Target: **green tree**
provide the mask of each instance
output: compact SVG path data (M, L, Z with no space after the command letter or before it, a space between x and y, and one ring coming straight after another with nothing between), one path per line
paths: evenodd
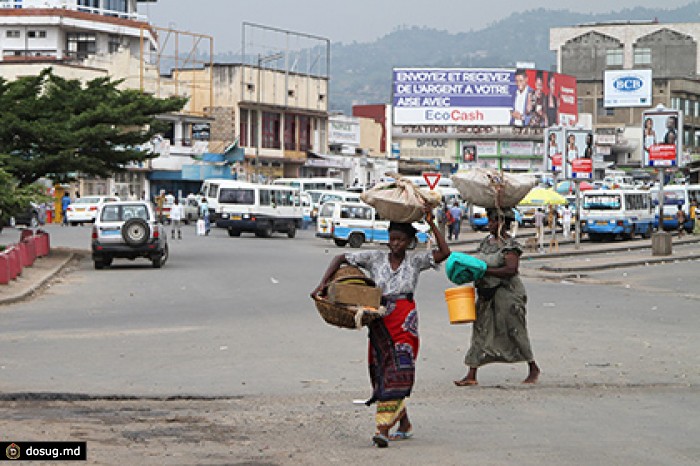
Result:
M51 199L43 193L44 189L38 184L31 184L20 187L18 181L10 174L0 167L0 232L3 226L7 224L11 216L20 211L32 202L45 202ZM0 156L0 164L2 164L4 157Z
M70 80L57 76L48 67L37 76L23 77L11 82L0 78L0 154L9 155L0 160L0 166L15 177L22 186L30 184L42 177L47 177L57 182L70 181L75 172L91 176L107 177L124 170L127 163L142 161L158 155L140 149L140 145L148 141L157 133L163 130L163 123L156 120L155 116L181 110L187 100L183 98L173 97L162 99L134 90L118 88L122 81L108 78L97 78L85 83L78 80Z

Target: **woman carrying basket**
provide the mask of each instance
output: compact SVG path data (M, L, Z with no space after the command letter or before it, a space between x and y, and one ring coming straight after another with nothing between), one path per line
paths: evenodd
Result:
M413 297L420 272L435 267L450 255L449 247L433 221L430 208L425 208L426 218L437 244L438 249L408 255L406 251L416 236L416 229L409 223L389 223L389 253L377 250L340 254L332 260L319 285L312 293L312 297L321 293L342 264L349 264L365 268L382 292L382 302L388 312L383 318L372 321L369 325L369 370L373 391L372 396L365 404L377 403L376 420L376 431L372 442L379 448L387 447L390 440L403 440L412 436L412 426L407 413L404 398L410 396L415 377L415 363L419 349L418 318ZM398 429L390 435L389 430L398 423Z

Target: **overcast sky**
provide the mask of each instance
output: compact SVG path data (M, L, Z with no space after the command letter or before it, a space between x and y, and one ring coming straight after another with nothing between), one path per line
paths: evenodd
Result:
M230 52L239 52L241 48L241 23L247 22L305 33L326 38L333 42L370 42L402 25L413 26L426 26L454 33L480 29L515 12L539 8L555 8L585 13L601 13L639 6L672 8L688 4L691 0L587 0L559 0L555 2L545 0L527 1L505 0L353 0L349 1L323 0L261 0L255 1L233 0L157 0L157 3L146 3L141 5L139 11L149 17L150 22L157 26L214 36L215 53ZM700 18L688 19L697 22Z

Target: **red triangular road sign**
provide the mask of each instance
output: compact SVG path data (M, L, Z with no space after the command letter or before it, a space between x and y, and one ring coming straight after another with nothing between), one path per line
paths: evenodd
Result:
M423 173L423 176L430 189L433 190L438 183L441 177L441 173Z

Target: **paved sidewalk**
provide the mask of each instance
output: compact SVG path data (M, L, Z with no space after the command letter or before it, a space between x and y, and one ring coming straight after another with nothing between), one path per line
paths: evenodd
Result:
M63 248L52 248L48 256L36 259L32 266L23 268L21 275L7 285L0 285L0 305L8 304L20 301L25 299L47 284L73 261L87 254L83 251L79 251Z

